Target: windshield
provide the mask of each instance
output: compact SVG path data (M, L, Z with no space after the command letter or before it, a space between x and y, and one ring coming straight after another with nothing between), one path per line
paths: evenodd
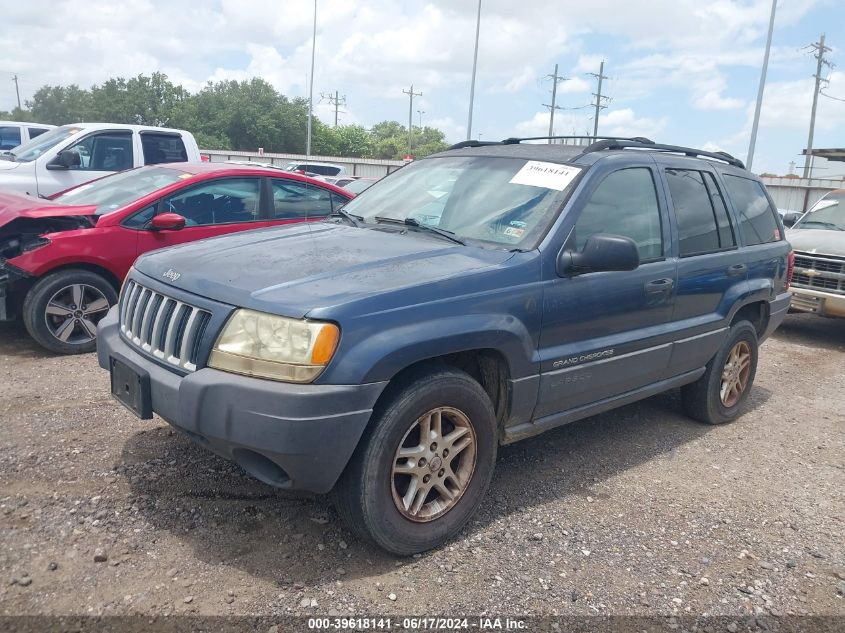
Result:
M459 238L510 250L534 248L552 221L580 168L561 164L504 157L476 156L431 158L414 162L379 181L344 206L344 210L369 222L376 222L378 218L409 220L448 231Z
M97 205L96 215L104 215L146 195L190 176L188 172L181 171L177 169L154 166L148 166L115 174L77 187L55 198L58 202L71 205Z
M29 162L34 160L53 147L63 141L80 132L81 128L70 126L62 126L40 135L33 139L15 148L11 151L11 155L16 162Z
M794 225L793 229L827 229L832 230L845 231L845 191L829 194L817 203L799 222Z

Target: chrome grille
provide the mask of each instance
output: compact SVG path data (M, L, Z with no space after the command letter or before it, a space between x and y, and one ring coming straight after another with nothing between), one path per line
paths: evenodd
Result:
M845 294L845 259L840 259L827 256L822 257L806 253L796 253L795 260L794 276L791 285L797 288L806 288L839 294Z
M175 366L190 371L196 370L199 351L199 342L211 316L209 312L167 296L129 280L123 291L120 304L120 330L132 344L155 357Z

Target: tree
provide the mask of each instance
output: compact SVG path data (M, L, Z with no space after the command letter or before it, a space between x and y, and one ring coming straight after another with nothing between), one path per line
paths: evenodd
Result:
M121 77L112 78L87 90L76 85L62 86L42 86L26 104L30 111L14 109L6 118L60 125L74 122L99 121L173 127L191 130L202 148L254 151L261 146L266 152L305 153L308 103L304 98L289 98L279 93L265 80L258 78L243 81L227 80L211 82L194 94L171 82L165 74L156 72L149 76L141 74L128 80ZM408 137L406 128L396 121L381 121L368 130L355 124L330 128L315 117L312 128L312 152L318 155L401 159L407 151ZM443 132L433 128L413 128L413 154L420 157L446 148Z
M73 84L66 87L60 86L44 86L35 92L31 100L25 103L32 113L33 121L57 125L92 120L92 100L90 91L80 89L78 85Z

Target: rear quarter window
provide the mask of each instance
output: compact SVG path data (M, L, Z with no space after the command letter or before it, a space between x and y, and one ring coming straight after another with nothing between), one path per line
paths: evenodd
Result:
M740 229L747 245L753 245L777 241L781 239L780 229L775 216L775 211L770 204L761 183L745 178L725 174L724 179L728 195L731 199L739 217Z

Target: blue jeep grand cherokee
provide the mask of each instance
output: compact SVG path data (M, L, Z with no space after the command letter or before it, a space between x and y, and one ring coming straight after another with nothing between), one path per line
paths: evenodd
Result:
M680 386L684 409L693 419L716 425L738 417L756 374L759 344L780 324L789 306L790 249L775 208L760 181L729 155L656 144L646 139L604 139L585 147L526 143L511 139L495 143L468 142L412 164L376 183L328 222L249 232L161 251L140 257L123 288L119 304L99 323L99 365L111 371L111 392L143 419L155 413L205 447L236 462L261 481L282 488L334 493L337 508L351 530L394 553L407 554L433 548L457 533L483 500L499 446Z

